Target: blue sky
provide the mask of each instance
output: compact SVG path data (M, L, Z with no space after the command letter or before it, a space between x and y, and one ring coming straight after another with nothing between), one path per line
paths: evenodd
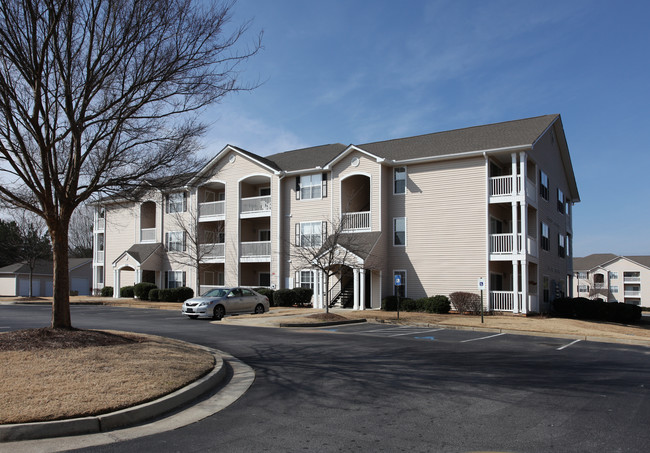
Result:
M603 252L632 255L650 255L650 161L647 137L650 127L650 2L638 1L381 1L324 1L240 0L235 8L234 23L252 19L251 32L264 31L263 51L242 67L242 81L265 81L257 90L228 97L205 114L212 127L205 139L204 155L212 155L229 143L262 155L326 143L362 143L554 113L561 113L582 201L574 207L574 256Z

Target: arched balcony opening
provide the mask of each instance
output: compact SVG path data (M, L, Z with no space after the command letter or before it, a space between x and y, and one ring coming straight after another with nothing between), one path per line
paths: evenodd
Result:
M148 201L141 204L140 209L140 243L151 243L156 242L156 203L152 201Z
M341 181L341 211L344 231L371 231L370 186L370 177L363 175L352 175Z
M267 216L271 216L271 177L260 175L256 175L246 178L240 182L240 218L246 218Z

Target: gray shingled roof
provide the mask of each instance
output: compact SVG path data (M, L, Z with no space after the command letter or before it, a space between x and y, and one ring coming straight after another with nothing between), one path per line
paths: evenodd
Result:
M339 236L338 244L361 258L361 259L366 260L371 254L381 235L380 230L376 232L348 233L344 233Z
M155 252L158 248L162 247L163 243L150 243L148 244L135 244L131 246L128 250L120 255L114 262L118 261L126 253L133 257L137 262L141 264Z
M628 260L634 261L646 267L650 268L650 256L625 256L625 258L630 259Z
M404 138L358 145L360 148L380 157L392 160L402 160L462 153L519 146L532 145L559 116L554 114L531 118L478 126Z
M0 268L0 273L19 274L30 274L29 266L24 262L19 262ZM53 262L46 260L37 260L33 273L39 275L53 275ZM92 258L69 258L69 270L72 270L86 263L90 263Z
M324 166L349 147L340 143L331 144L312 147L284 152L268 156L269 159L276 163L278 167L285 171L292 171L306 169L311 169Z
M618 258L624 258L650 268L650 256L621 256L609 253L605 253L601 254L594 254L583 257L577 257L573 259L573 267L574 271L588 271Z

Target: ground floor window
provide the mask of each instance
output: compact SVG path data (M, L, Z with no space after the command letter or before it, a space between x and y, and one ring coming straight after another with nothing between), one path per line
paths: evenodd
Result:
M407 291L406 284L407 286L406 271L404 270L395 270L393 273L393 284L395 284L396 279L395 277L399 275L400 282L400 286L394 285L394 295L401 297L407 297Z
M104 268L102 267L98 267L96 268L97 276L97 284L104 284Z
M261 272L259 275L259 285L264 287L268 287L271 286L270 277L270 273L266 272Z
M314 290L314 286L315 280L314 275L315 275L314 271L310 270L304 270L297 273L298 284L297 286L304 288L308 288Z
M186 286L186 272L182 271L165 271L166 279L166 288L176 288Z

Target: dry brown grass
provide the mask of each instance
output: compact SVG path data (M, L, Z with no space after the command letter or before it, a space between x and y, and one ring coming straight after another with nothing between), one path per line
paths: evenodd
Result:
M167 394L195 380L209 372L214 366L213 356L207 351L182 342L156 337L127 334L123 341L116 339L114 344L102 345L106 339L100 339L95 345L70 347L71 340L60 340L68 345L56 345L58 341L51 341L53 347L19 349L3 347L0 353L0 384L0 423L15 423L61 419L104 413L135 405ZM7 334L0 334L0 345L8 345ZM115 331L114 336L123 337Z

